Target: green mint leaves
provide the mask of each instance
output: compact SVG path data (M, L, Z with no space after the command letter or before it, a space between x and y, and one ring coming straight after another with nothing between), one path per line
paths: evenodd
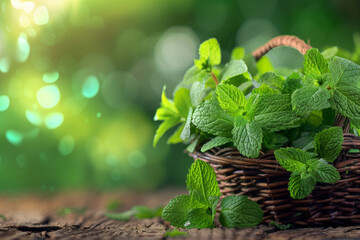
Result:
M287 146L298 146L306 150L315 148L313 138L316 132L306 130L308 137L302 136L294 131L307 125L327 127L332 124L329 112L334 116L338 113L349 118L352 122L360 120L360 67L351 61L335 56L324 56L316 49L310 49L304 56L304 69L290 72L285 75L275 69L268 57L263 57L255 64L254 59L250 55L246 55L243 48L236 48L232 53L230 61L221 67L221 52L219 44L216 39L212 38L202 43L199 49L199 59L195 60L195 65L189 69L175 91L173 100L167 98L163 89L161 105L153 119L163 121L159 126L154 137L154 146L171 129L175 129L166 142L173 144L182 142L189 144L188 150L194 151L197 146L203 151L226 144L237 147L241 154L246 157L255 158L259 156L259 151ZM329 161L336 156L335 152L331 152L334 156L327 156L323 158ZM294 138L288 138L287 134L293 134ZM281 141L276 141L275 136L280 137Z
M304 57L304 69L305 77L304 82L306 86L302 88L298 88L292 95L292 104L295 111L300 117L307 117L313 110L320 110L331 107L342 115L351 119L360 119L360 66L346 59L338 57L334 57L327 59L316 49L309 49Z
M214 196L220 196L220 190L217 182L215 173L212 169L210 165L202 161L196 161L191 167L187 176L186 184L190 195L199 202L211 207L213 203L209 197Z
M294 108L297 114L302 117L308 117L308 116L311 112L317 110L321 110L330 107L329 100L331 96L330 92L327 89L315 86L313 86L309 85L302 88L297 89L293 92L291 101Z
M319 155L319 156L323 158L327 161L329 162L333 162L341 152L343 141L343 130L339 127L331 127L333 128L326 129L319 133L315 135L314 144L315 150Z
M212 99L213 100L208 100L199 105L195 110L193 116L193 124L200 130L213 135L227 137L231 137L231 131L233 127L233 119L230 115L223 111L216 100Z
M261 208L258 204L247 198L247 196L227 196L222 200L221 204L222 210L219 219L221 224L226 227L233 228L237 228L250 227L258 225L262 220L263 216L263 212Z
M171 129L175 129L168 139L168 143L185 143L189 152L200 151L205 152L217 147L236 147L243 156L249 158L257 158L261 152L273 151L277 160L282 167L291 173L288 186L291 197L295 199L304 199L316 188L317 183L334 183L340 179L340 175L332 164L340 154L344 140L342 127L333 127L335 116L340 115L350 120L350 132L358 132L360 127L360 65L335 55L340 53L336 48L329 49L321 53L316 49L309 49L304 56L303 69L277 69L266 55L257 61L241 47L235 48L228 62L221 66L221 51L218 41L213 38L201 43L199 50L199 57L185 74L184 78L177 86L172 99L166 97L164 87L160 106L157 110L153 120L163 121L155 132L154 145ZM189 194L178 196L170 201L163 211L162 217L176 227L185 228L213 228L216 209L220 202L220 192L214 171L207 163L197 160L190 169L186 181ZM221 201L220 223L227 227L242 227L253 226L261 222L262 214L260 207L245 196L229 196Z
M314 74L317 76L321 76L329 71L328 68L328 63L321 53L315 48L313 48L308 50L306 54L304 56L304 70L305 74Z
M245 119L244 121L237 123L233 129L232 133L233 133L234 144L243 155L251 158L255 158L259 155L259 151L261 147L262 139L263 135L262 134L261 126L254 122L247 123Z
M244 94L236 87L232 85L224 84L220 84L222 85L218 85L215 91L219 104L223 110L224 109L227 112L234 114L236 114L240 108L244 106L246 100Z
M220 199L220 190L217 182L215 173L210 165L198 159L191 167L188 174L186 183L189 191L189 195L180 195L170 201L168 205L164 209L162 215L163 219L169 222L174 226L188 229L193 228L212 228L214 223L213 223L216 211L216 207Z
M216 147L221 146L227 143L232 142L232 138L228 138L219 136L217 136L206 143L202 146L201 151L204 152L212 148Z
M326 129L317 134L314 141L315 149L316 153L322 158L314 158L314 155L297 148L285 148L275 151L276 158L280 165L288 171L292 173L289 182L289 189L291 197L295 199L302 199L309 195L313 190L317 182L328 183L335 183L341 178L335 167L329 164L325 160L332 163L340 153L343 141L343 133L341 127L331 127L333 128Z
M195 64L198 68L199 69L209 69L211 72L211 67L215 65L217 65L221 63L221 52L220 47L218 42L215 38L211 38L200 45L199 52L200 59L196 60L195 59Z
M214 220L217 206L220 200L220 192L214 171L210 165L200 160L196 160L192 165L188 174L186 183L189 191L189 195L180 195L171 200L163 210L162 214L162 218L167 221L172 225L176 227L189 229L194 228L210 228L214 227ZM231 196L223 199L221 205L223 209L220 215L220 221L224 226L231 227L248 227L258 225L262 220L263 212L258 204L250 200L245 196Z
M337 84L335 89L333 93L333 97L330 102L331 105L333 109L337 110L340 114L347 117L351 119L357 120L360 119L360 88L358 88L353 85L345 83L341 83L343 84Z

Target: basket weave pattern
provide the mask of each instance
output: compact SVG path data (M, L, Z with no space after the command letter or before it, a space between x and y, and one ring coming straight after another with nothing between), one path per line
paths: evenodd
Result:
M304 199L296 200L291 198L288 189L288 185L290 173L280 166L276 160L272 150L266 153L260 152L258 159L254 159L243 157L236 148L213 148L204 153L200 152L200 146L192 153L188 154L194 158L202 160L210 164L216 173L222 197L229 195L247 195L251 199L259 203L264 213L263 222L268 222L275 221L284 224L291 223L296 225L309 226L334 225L349 225L360 224L360 153L349 152L350 149L360 149L360 138L354 135L349 133L349 122L345 117L337 116L334 125L342 127L344 132L344 140L341 153L338 158L333 164L340 174L341 179L334 184L322 184L318 183L312 193ZM290 36L286 36L281 39L278 37L252 53L257 59L268 51L273 47L284 45L284 41L290 46L302 49L302 53L311 47L303 42L299 44L300 39ZM289 41L289 38L295 39L296 41Z

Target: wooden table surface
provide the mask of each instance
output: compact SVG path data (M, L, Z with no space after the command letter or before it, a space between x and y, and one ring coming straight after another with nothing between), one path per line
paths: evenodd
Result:
M164 206L173 197L184 192L167 189L162 191L137 193L133 192L105 192L101 193L91 192L71 192L58 194L50 196L35 195L12 195L0 196L0 214L5 216L6 220L0 219L0 239L117 239L165 239L163 236L166 231L173 228L160 218L138 220L134 219L127 222L111 220L104 216L108 202L115 199L122 202L120 211L129 209L135 205L145 205L151 207ZM275 240L288 239L360 239L360 226L317 228L300 228L281 231L272 226L261 225L256 227L243 229L226 229L219 226L213 229L204 229L200 230L194 229L188 230L189 235L185 237L179 237L175 239L244 239L248 240L257 239L271 239ZM77 214L59 215L58 211L66 207L80 208L86 207L86 212Z

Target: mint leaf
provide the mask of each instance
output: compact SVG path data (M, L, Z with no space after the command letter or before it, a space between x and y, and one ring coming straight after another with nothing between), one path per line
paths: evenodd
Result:
M323 159L317 160L319 159L314 159L309 161L309 165L312 171L311 173L317 182L328 183L334 183L340 180L340 175L336 168L333 165L329 164Z
M164 233L163 237L165 238L170 237L170 238L175 237L183 237L181 236L185 237L189 235L187 232L183 232L175 229L176 230L169 230Z
M237 113L239 109L240 108L244 106L245 102L245 97L244 95L239 89L232 85L225 84L221 84L216 87L216 88L215 92L217 96L218 101L221 107L221 108L230 113Z
M187 84L191 84L196 81L195 80L195 79L197 75L201 70L194 65L190 67L186 72L183 78L183 83Z
M181 122L181 120L180 119L175 117L171 117L162 122L156 131L153 142L153 144L154 148L157 144L157 143L166 131L167 131Z
M204 152L212 148L223 145L227 143L232 142L232 140L233 139L224 137L218 136L217 136L206 143L202 146L201 151Z
M192 164L188 174L186 184L190 194L192 197L201 203L211 208L213 203L209 199L210 196L220 196L220 190L218 186L218 183L216 179L216 175L214 171L210 165L201 160L197 160Z
M283 85L283 92L288 94L292 94L295 90L300 88L303 87L302 81L301 80L302 78L300 74L296 72L294 73L293 73L289 76L287 78L284 82Z
M223 81L224 80L235 77L241 75L246 72L247 72L247 67L244 61L242 60L231 60L225 67L224 73L221 80Z
M180 88L191 88L193 83L200 82L207 82L211 77L210 73L205 70L200 70L195 65L190 68L190 70L189 68L185 74L182 82L177 85L176 90Z
M313 86L309 85L298 89L293 92L291 102L294 109L297 114L302 117L306 117L312 112L310 111L318 110L322 110L322 109L330 107L329 101L328 101L331 96L330 92L326 89L321 87Z
M202 208L197 208L191 209L188 213L188 220L186 224L184 225L188 228L213 228L214 226L214 220L216 212L216 208L220 200L220 196L211 196L210 195L209 200L211 207L206 208L208 209Z
M263 212L260 206L255 202L247 198L247 196L240 196L234 195L236 196L228 196L223 199L221 203L222 208L221 213L219 219L221 224L226 227L235 228L242 228L255 226L259 224L262 220L263 216Z
M259 115L254 117L254 119L261 128L265 131L277 131L286 129L299 126L298 125L298 123L297 123L299 119L293 112L289 111L281 111L277 112L269 113Z
M271 223L270 221L270 224L276 227L281 230L286 230L294 227L294 225L292 224L281 224L277 222L272 221Z
M343 83L337 85L336 88L333 93L333 97L330 101L331 106L336 110L342 115L351 119L360 119L360 89L352 85Z
M313 48L308 50L304 56L304 72L307 74L314 74L318 76L320 76L325 73L329 72L329 67L327 62L326 60L316 48Z
M294 199L302 199L309 195L313 190L316 183L315 179L314 178L310 173L304 172L300 172L294 171L291 175L289 179L289 184L288 188L290 192L291 197Z
M170 200L170 201L167 206L163 209L162 214L162 218L173 226L181 228L188 228L188 227L184 225L187 224L189 211L194 208L203 208L207 209L208 207L200 203L192 198L191 196L187 195L180 195Z
M263 142L263 148L271 150L274 150L280 148L288 142L288 138L278 133L266 132L268 133L264 133Z
M129 221L131 217L135 216L135 215L137 211L133 208L131 209L123 212L117 213L105 213L105 217L106 215L108 218L120 221Z
M255 122L246 123L246 121L240 124L237 123L233 129L232 133L233 135L233 141L235 145L241 154L247 157L251 158L255 158L259 156L259 151L261 147L262 139L263 136L262 131L260 126Z
M214 221L216 213L217 208L217 204L218 205L220 201L220 197L218 196L211 196L207 199L209 199L209 203L211 204L210 210L211 209L212 216L212 220Z
M333 128L326 129L320 132L315 135L314 144L315 150L319 155L320 157L324 158L327 162L332 162L337 158L340 153L342 149L343 139L343 132L342 128L338 127L331 127Z
M179 116L179 113L175 106L174 102L170 100L166 97L165 90L166 92L166 86L163 87L163 88L161 100L161 107L157 109L157 111L154 117L154 121L161 120L165 120L172 117L176 117Z
M221 84L226 84L233 85L236 87L240 87L238 88L244 92L246 92L241 88L247 88L252 87L251 77L249 73L247 72L244 73L231 78L223 79L221 82Z
M185 140L189 138L191 133L191 131L190 126L192 121L193 111L192 107L190 107L189 110L187 117L187 119L184 126L183 130L180 135L180 138L183 140Z
M194 112L193 117L193 122L196 127L202 131L211 134L219 136L230 137L231 135L231 131L233 127L233 121L232 117L223 111L215 100L208 100L198 105Z
M155 208L153 209L146 206L135 206L132 208L136 211L135 216L136 218L141 219L148 219L156 217L160 217L163 209L162 207Z
M253 102L248 110L246 117L252 119L258 123L264 131L272 132L286 129L297 126L297 122L299 119L292 110L290 99L290 95L280 94L263 94L254 99L249 100Z
M261 85L260 87L256 88L255 87L252 91L253 96L255 94L259 94L274 93L281 93L278 90L270 88L268 85Z
M210 68L215 65L217 65L221 63L221 52L220 47L218 42L215 38L211 38L200 45L199 52L200 59L199 60L195 60L195 65L200 69L206 69Z
M284 78L280 76L273 72L267 72L260 76L260 77L258 81L259 83L267 85L271 88L279 90L281 90L285 80L284 79Z
M242 47L237 47L235 48L234 48L231 54L231 60L239 60L244 58L245 54L245 49Z
M174 95L174 103L181 117L186 118L187 118L189 112L189 108L192 107L190 97L190 90L185 88L179 88Z
M271 63L269 58L266 56L264 56L260 58L256 63L256 65L260 75L261 75L267 72L271 72L275 70L274 69Z
M321 54L323 55L325 59L329 59L335 56L336 56L336 55L338 51L339 50L337 46L332 46L334 47L330 47L322 51Z
M338 57L334 57L332 61L329 64L329 71L330 73L327 78L325 84L327 84L327 86L333 87L338 84L346 84L356 86L360 80L360 66L355 63L343 58Z
M263 114L276 112L285 111L291 111L292 109L290 102L290 96L285 94L263 94L265 95L260 95L257 100L256 105L254 105L255 109L254 108L255 112L254 116L262 115Z
M176 144L182 142L183 142L183 140L180 136L185 126L185 123L184 123L182 124L181 124L173 134L168 138L167 143L168 144Z
M276 159L282 167L291 172L298 171L300 172L306 170L306 164L308 160L312 159L312 157L310 153L300 150L302 149L292 148L284 148L277 150L274 152Z
M314 148L314 138L316 134L316 132L310 131L308 132L301 132L298 138L294 140L293 139L292 146L295 148L300 148L301 150L306 151Z
M194 152L195 148L196 148L197 144L201 138L201 136L196 137L187 147L186 150L191 153Z
M202 71L194 65L188 69L185 74L183 78L183 83L186 84L191 84L195 82L199 73Z
M213 228L214 226L214 220L212 217L211 211L208 211L211 209L201 208L193 208L188 212L187 219L188 219L184 226L188 229L195 228L201 229L204 228Z
M201 82L197 82L193 83L190 89L190 97L192 105L196 107L196 106L200 104L206 95L205 84L205 82L203 81Z

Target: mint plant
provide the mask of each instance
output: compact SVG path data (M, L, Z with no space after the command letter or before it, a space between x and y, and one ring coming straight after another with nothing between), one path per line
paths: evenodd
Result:
M172 225L176 227L189 229L194 228L213 228L217 206L220 200L220 192L214 171L210 165L200 160L196 160L192 165L187 176L187 180L186 182L189 195L181 195L173 198L163 210L162 214L162 218L167 221ZM219 219L221 224L226 227L236 227L238 228L254 226L259 224L262 220L263 213L260 207L257 203L252 201L245 196L234 196L226 196L221 202L221 210Z
M274 68L269 58L265 55L256 62L253 56L240 47L234 48L228 63L222 64L221 49L216 39L210 39L200 44L199 57L185 74L183 79L176 88L172 100L166 96L164 87L160 106L153 119L162 121L154 136L154 147L169 129L176 128L168 138L167 143L172 144L181 142L187 144L187 151L192 152L196 150L205 152L215 147L236 147L245 158L257 158L261 152L274 151L278 163L292 174L289 180L289 190L292 198L301 199L309 195L317 183L335 183L341 177L332 164L340 154L343 141L343 131L341 127L333 127L337 114L346 118L351 122L349 131L358 136L360 131L360 66L349 60L335 55L342 52L334 48L328 49L321 53L317 48L309 49L304 56L303 69L283 69L279 71ZM180 196L172 200L169 209L182 209L175 218L164 215L174 226L184 227L185 223L191 222L187 227L211 227L213 222L213 212L219 196L219 192L211 192L204 194L194 192L190 186L190 195ZM226 213L236 212L237 208L227 210L226 199L221 222L228 226ZM235 197L240 202L246 202L246 200ZM198 176L197 182L205 176ZM360 39L357 34L356 41ZM199 221L195 220L200 215Z

